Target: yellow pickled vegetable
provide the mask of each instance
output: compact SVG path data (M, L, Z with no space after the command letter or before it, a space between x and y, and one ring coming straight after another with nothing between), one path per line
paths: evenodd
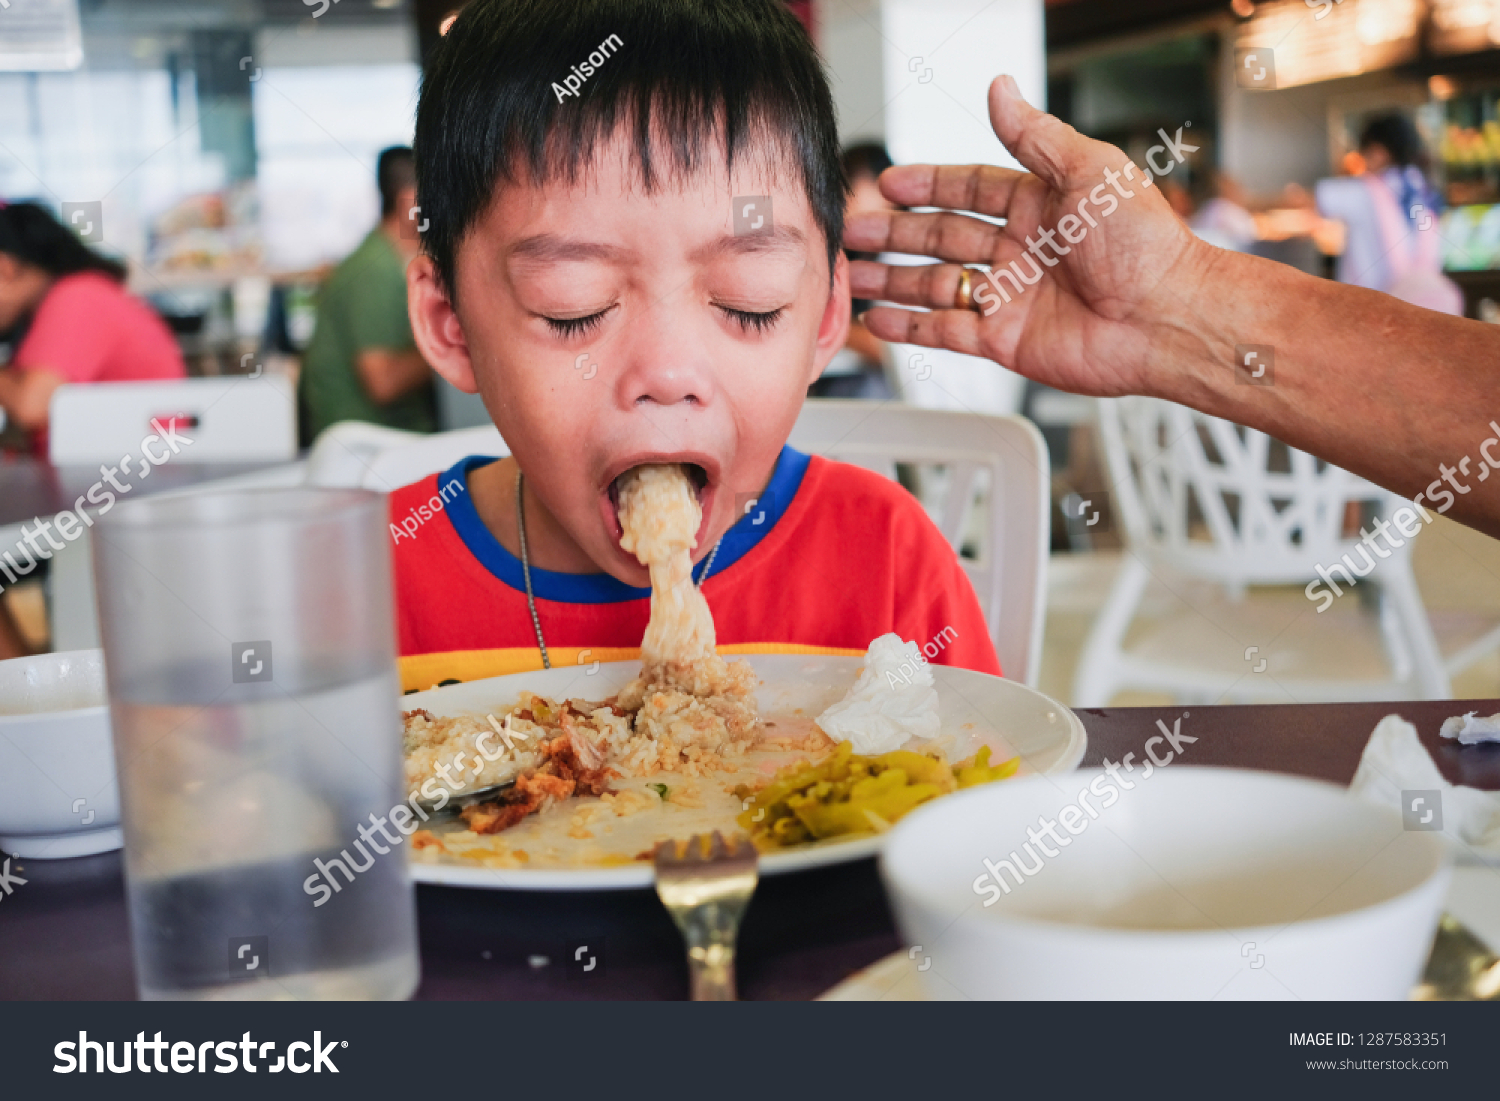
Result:
M746 803L737 820L763 852L835 837L850 837L883 832L913 808L934 798L959 789L1006 778L1017 772L1019 757L991 767L989 747L982 748L970 763L951 767L939 752L926 754L902 750L875 756L854 755L850 742L842 742L826 757L815 764L800 761L783 769L757 794L742 786L735 791Z
M1015 774L1019 766L1020 760L1018 756L991 768L988 764L991 749L984 745L976 755L971 765L956 767L954 771L960 789L1007 778Z

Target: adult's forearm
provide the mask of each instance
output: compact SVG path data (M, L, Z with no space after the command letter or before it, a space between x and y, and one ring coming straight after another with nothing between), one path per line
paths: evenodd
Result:
M1439 481L1425 505L1500 537L1500 476L1486 466L1480 447L1500 434L1489 422L1500 422L1500 328L1411 306L1387 295L1310 276L1282 264L1205 246L1184 259L1184 270L1163 282L1161 330L1153 343L1161 358L1147 373L1148 385L1157 395L1260 430L1406 496L1415 497ZM1254 385L1234 370L1237 346L1266 345L1273 349L1270 385ZM1487 449L1500 462L1500 444Z
M51 396L64 381L61 376L47 369L31 368L27 369L9 368L0 371L0 407L5 410L8 422L32 432L47 425Z
M372 399L379 404L387 404L398 399L418 387L430 377L430 368L416 350L394 351L379 349L368 349L358 354L356 365L362 384Z

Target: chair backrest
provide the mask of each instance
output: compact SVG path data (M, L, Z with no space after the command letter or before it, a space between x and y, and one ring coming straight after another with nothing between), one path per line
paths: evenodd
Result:
M418 442L424 438L422 434L358 421L341 421L327 427L314 439L306 460L306 482L311 485L332 488L361 488L372 465L381 454Z
M308 461L308 482L313 485L358 487L387 492L448 468L467 455L507 456L509 449L493 425L422 435L356 422L340 422L324 430L315 440Z
M1274 440L1263 433L1154 398L1128 397L1098 401L1098 417L1115 503L1131 552L1190 574L1234 585L1299 583L1316 577L1317 566L1336 562L1359 542L1344 535L1347 503L1374 503L1378 514L1389 517L1402 499L1344 470ZM1393 551L1397 555L1410 554L1410 541Z
M151 421L173 426L174 433L193 442L181 446L172 463L223 463L291 460L297 451L295 395L288 379L270 375L258 378L213 378L63 385L54 392L49 409L49 458L54 465L118 462L124 455L141 451L142 442L156 431Z
M933 499L923 502L956 553L964 548L969 535L977 535L976 557L960 560L974 586L1007 677L1034 686L1039 670L1046 601L1046 573L1050 540L1050 467L1046 444L1037 428L1024 418L923 409L892 403L880 404L858 401L808 400L789 439L796 448L861 466L895 479L898 464L940 468L935 475L922 477L924 493L931 486ZM978 507L983 521L973 522Z

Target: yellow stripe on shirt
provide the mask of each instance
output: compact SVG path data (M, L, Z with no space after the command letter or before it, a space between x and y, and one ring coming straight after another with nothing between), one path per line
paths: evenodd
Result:
M426 690L448 681L466 682L517 673L541 670L543 666L540 649L523 647L441 652L401 657L398 662L403 692ZM548 648L553 668L569 666L589 666L594 663L639 660L640 648L599 647L595 648ZM781 643L743 643L718 647L718 653L727 656L761 654L785 654L863 656L864 650Z

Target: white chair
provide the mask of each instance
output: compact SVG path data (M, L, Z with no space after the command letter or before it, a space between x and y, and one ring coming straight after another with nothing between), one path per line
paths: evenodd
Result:
M307 461L307 483L317 486L363 488L388 492L445 469L468 455L504 456L510 452L494 425L490 425L425 435L356 422L340 422L324 430L315 440Z
M971 535L977 535L977 558L961 560L978 596L1007 677L1029 684L1036 684L1044 623L1049 526L1049 465L1045 442L1032 424L1022 418L915 409L900 404L809 399L792 431L791 446L865 467L895 479L897 462L943 468L922 481L936 487L929 511L956 552ZM390 490L446 468L469 454L504 455L509 450L494 427L461 430L380 445L380 438L351 426L335 425L321 435L308 462L310 477L347 479L313 482ZM349 464L317 456L324 447L350 453L360 449L360 457Z
M1388 556L1371 555L1344 531L1350 502L1388 519L1410 503L1355 476L1249 429L1156 399L1131 397L1098 402L1099 425L1112 487L1114 512L1123 525L1126 547L1122 568L1085 644L1073 685L1074 707L1104 706L1123 688L1170 693L1180 702L1292 702L1448 697L1450 682L1412 572L1410 538L1400 548L1381 542ZM1298 586L1320 581L1319 567L1343 589L1332 616L1320 616L1318 601L1303 592L1284 593L1274 613L1244 597L1251 586ZM1174 591L1194 609L1139 632L1125 642L1153 578ZM1352 572L1344 555L1361 568L1372 556L1381 599L1376 630L1343 579ZM1363 655L1367 667L1385 665L1385 676L1343 676L1340 660ZM1215 604L1214 587L1223 589L1226 599Z
M142 441L156 431L151 422L175 423L176 434L192 441L171 457L174 463L291 461L297 452L296 397L287 378L267 374L259 378L213 378L65 385L55 391L49 407L49 460L55 465L87 465L118 461L125 455L140 452Z
M795 448L865 467L894 479L898 462L923 467L924 504L956 553L974 535L978 557L960 559L977 595L1006 676L1032 686L1037 683L1045 618L1046 574L1050 536L1049 458L1041 433L1025 418L913 408L902 404L831 400L808 400L788 441Z
M168 465L283 462L287 465L213 482L211 489L297 484L301 476L297 467L296 400L289 379L267 375L260 378L220 378L61 385L54 393L49 406L49 459L55 466L117 464L127 455L144 466L143 443L158 432L152 421L171 426L172 432L191 443L178 443L174 452L163 443L150 443L148 457L166 455ZM60 651L95 647L99 638L92 569L91 532L56 553L51 567L49 613L52 649ZM199 492L207 485L170 491L174 493Z

